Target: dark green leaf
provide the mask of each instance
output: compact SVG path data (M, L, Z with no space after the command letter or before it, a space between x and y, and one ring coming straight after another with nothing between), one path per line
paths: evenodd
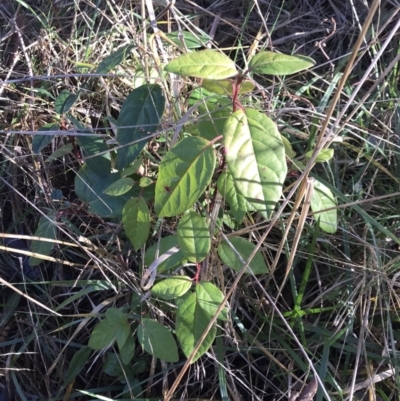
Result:
M39 221L38 227L35 232L33 236L38 237L52 239L56 239L56 223L54 220L54 212L49 212L47 216L42 216ZM53 248L54 244L53 242L46 242L38 240L33 240L31 243L31 250L32 252L48 256L51 252ZM34 257L30 257L29 262L30 266L35 266L41 263L44 260L39 258Z
M33 137L32 144L32 148L33 152L37 154L52 141L56 134L48 135L41 135L35 134ZM48 123L38 129L38 132L42 131L58 131L59 129L59 124L55 123Z
M64 380L63 387L65 387L75 379L82 370L87 362L88 362L89 356L92 351L90 347L86 346L80 349L73 355L70 363L68 369L67 373Z
M91 348L95 350L101 350L107 347L113 343L115 339L116 331L118 327L111 322L107 319L104 319L94 327L88 345Z
M106 74L113 69L123 62L127 56L135 46L131 44L121 47L109 55L103 60L99 64L96 71L97 74Z
M74 104L79 97L79 91L76 95L71 93L67 90L62 90L58 96L55 101L55 110L58 115L62 115L68 112Z
M146 352L166 362L177 362L179 359L177 347L175 340L170 331L165 327L156 321L149 319L143 319L138 329L138 338L140 343Z
M165 103L165 99L161 87L155 84L153 85L144 85L132 91L127 97L124 102L119 115L117 123L118 127L117 136L117 144L123 147L117 149L116 169L122 170L137 157L151 138L151 134L155 132L159 124L164 111Z
M120 357L122 361L123 364L128 365L131 361L134 355L135 351L135 339L133 336L129 335L126 340L125 343L120 351Z

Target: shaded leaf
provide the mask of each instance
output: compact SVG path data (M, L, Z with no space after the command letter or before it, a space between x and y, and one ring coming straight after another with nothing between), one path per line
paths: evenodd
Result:
M126 193L127 192L132 188L135 182L130 178L129 177L125 177L120 179L113 183L102 192L104 193L111 196L119 196Z
M84 367L88 360L91 352L91 347L85 346L80 349L73 355L69 365L67 373L64 380L63 387L65 387L77 377Z
M62 115L68 112L74 104L79 97L79 91L76 95L71 93L67 90L62 90L58 96L55 100L55 105L54 103L56 113L60 115Z
M117 149L116 169L122 170L136 158L144 148L146 144L151 138L151 134L155 132L159 124L164 111L165 103L165 98L159 85L143 85L132 91L125 100L121 109L117 122L118 129L116 137L118 145L123 146Z
M123 346L120 350L120 356L121 360L124 365L128 365L131 361L134 355L135 351L135 340L133 336L129 335L126 340Z
M177 31L166 34L167 37L179 47L182 47L182 43L183 41L187 49L193 49L203 47L210 39L210 37L206 36L195 35L188 31Z
M336 201L330 189L325 186L325 185L318 181L314 181L314 189L313 194L311 200L311 208L314 214L314 218L318 221L319 227L324 231L332 234L336 232L337 228L337 209L333 209L328 211L322 211L322 210L336 207Z
M141 248L146 242L150 232L150 213L146 201L141 197L137 198L133 198L128 201L124 207L123 210L122 220L126 234L131 242L136 251Z
M192 281L189 277L185 276L176 277L165 279L159 282L152 287L151 292L153 296L166 300L171 300L183 296L190 289L192 285Z
M32 143L32 148L33 152L37 154L52 141L56 134L48 135L42 135L36 134L33 136ZM55 123L48 123L38 129L38 132L42 131L58 131L59 129L59 124Z
M144 261L146 266L150 266L157 258L164 254L171 249L179 246L177 236L166 236L168 237L161 238L160 242L154 244L147 250L145 254ZM182 265L182 264L186 263L185 257L180 250L173 254L159 265L157 269L158 273L164 272L166 271ZM158 256L156 254L158 248Z
M103 60L99 64L96 71L97 74L105 74L112 70L124 61L131 51L136 45L129 44L124 46L123 46L118 49L114 52L109 55Z
M120 325L117 327L116 334L116 339L119 351L121 352L127 340L131 333L130 332L130 327L128 323L124 324L126 325Z
M224 129L224 141L227 163L236 187L240 192L253 207L267 218L269 217L281 195L283 183L286 176L287 170L284 145L275 123L263 114L254 109L236 110L227 120Z
M181 251L189 261L197 263L203 260L209 253L211 245L209 228L205 218L201 216L193 210L187 210L181 218L178 224L177 231L177 236Z
M240 271L244 265L237 253L241 256L244 262L246 262L254 250L256 245L243 238L239 237L233 237L228 239L236 251L236 253L232 248L225 240L220 243L218 247L218 255L225 264L236 271ZM263 274L268 273L268 268L262 255L261 252L257 251L249 266L254 274ZM249 270L246 269L245 273L250 274Z
M164 70L168 72L174 73L179 75L188 76L199 78L216 79L222 79L231 77L237 74L235 63L227 56L214 50L203 50L197 52L184 54L173 60L165 66Z
M171 217L179 215L190 208L204 192L212 177L214 171L216 159L214 150L211 143L202 138L191 137L187 137L176 144L164 157L160 164L155 196L155 209L157 214L161 217Z
M46 159L45 160L46 163L48 163L64 156L69 153L73 150L73 145L70 143L67 144L61 147L55 151Z
M208 140L212 140L218 136L222 135L225 123L228 118L232 112L231 108L219 108L205 112L207 115L203 115L198 123L193 126L198 127L199 133L200 136Z
M49 212L47 216L43 216L40 218L38 226L34 234L35 237L47 238L50 239L56 239L56 223L54 219L54 212ZM54 244L53 242L46 242L38 240L32 240L30 248L32 252L48 256L51 252L53 248ZM30 266L35 266L43 262L43 259L38 258L34 257L30 257L29 262Z
M223 95L228 95L232 96L234 93L233 83L236 81L227 79L225 80L218 80L204 79L201 86L210 92ZM243 94L252 92L255 88L254 84L250 81L243 81L239 89L239 94Z
M109 321L114 325L118 326L119 325L127 325L128 321L126 316L120 309L116 308L108 308L106 312L106 316Z
M189 357L197 343L203 334L211 319L210 315L200 307L196 293L192 293L179 303L176 319L176 334L182 350L186 357ZM206 353L214 341L216 334L216 326L214 325L209 332L206 337L194 358L193 358L192 363L199 359L202 355Z
M104 319L95 326L92 332L88 345L91 348L95 350L101 350L107 347L113 343L115 339L116 330L119 327L115 325L107 319Z
M261 51L250 60L249 67L250 71L254 73L273 75L283 75L292 74L309 68L315 65L315 61L309 57L300 55L286 55L268 51Z
M141 323L138 328L138 338L140 343L146 352L166 362L177 362L179 359L177 347L175 340L170 331L165 327L156 321L149 319L142 319Z

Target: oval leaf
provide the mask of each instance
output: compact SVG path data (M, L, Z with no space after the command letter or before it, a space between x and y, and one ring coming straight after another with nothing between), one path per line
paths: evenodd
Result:
M333 157L334 153L334 149L322 149L318 154L317 158L316 156L315 162L323 163L324 162L328 161ZM306 159L310 159L312 156L314 152L313 150L310 151L305 154Z
M196 293L193 293L181 302L178 307L176 319L176 334L182 350L186 357L189 357L197 343L203 334L211 319L210 315L201 307L198 301ZM201 357L210 347L214 341L216 334L216 325L214 325L208 333L199 350L193 359L192 363Z
M138 328L138 339L144 350L155 357L167 362L177 362L179 359L177 347L175 340L170 331L165 327L156 321L149 319L142 319L142 321Z
M230 207L230 211L233 216L238 223L242 222L245 216L247 211L253 211L254 209L250 203L246 199L238 190L232 177L229 171L224 171L220 176L217 182L217 187L219 191L224 198L228 203Z
M139 198L133 198L127 202L123 209L122 220L125 230L126 234L131 242L136 251L141 248L146 242L150 232L150 213L146 201L141 197Z
M203 50L197 52L184 54L173 60L164 67L165 71L184 76L189 76L198 78L219 79L229 78L237 74L235 63L227 56L219 52L212 50Z
M120 325L117 327L116 334L116 339L119 351L120 350L121 353L121 351L125 344L127 340L131 333L130 332L130 327L128 323L124 324L126 325Z
M177 229L177 238L182 252L187 259L192 262L197 263L201 261L206 257L210 250L211 243L210 238L209 228L205 218L201 216L192 210L189 210L184 213L179 222Z
M314 214L314 218L318 221L319 227L324 231L331 234L335 233L337 229L337 209L333 209L328 211L322 211L325 209L332 208L336 207L336 202L334 197L330 189L318 181L315 181L313 194L311 200L311 208Z
M309 68L315 65L315 61L310 57L298 55L286 55L268 51L261 51L250 60L249 67L250 71L255 73L273 75L283 75L292 74Z
M89 356L92 350L89 346L83 347L74 354L72 358L66 375L64 381L63 387L66 387L69 383L73 381L82 370L87 362L88 362Z
M114 52L109 55L102 61L100 63L97 68L96 73L99 74L105 74L107 73L117 66L123 62L132 49L136 46L134 45L131 44L123 46Z
M172 248L178 247L178 243L177 236L166 236L168 237L161 238L160 242L154 244L147 250L145 255L144 260L146 266L150 266L156 259L167 252ZM187 262L182 252L179 250L178 252L174 253L164 261L159 264L157 270L158 274L179 266ZM156 254L158 249L158 256Z
M131 336L128 336L123 346L120 350L120 357L124 365L128 365L132 359L134 355L135 351L135 338Z
M134 183L134 182L131 178L127 177L120 179L113 183L102 192L104 193L111 196L119 196L127 192L133 187Z
M213 317L221 304L224 298L223 293L213 284L209 282L200 282L196 287L196 291L197 299L201 308L208 314ZM220 313L218 318L227 322L228 318L228 311L226 306Z
M118 326L119 325L127 325L128 321L126 316L120 309L116 308L108 308L106 312L106 316L109 321L114 325Z
M246 109L246 111L238 110L229 117L224 128L224 141L227 163L237 188L250 204L267 218L269 217L281 195L283 183L287 172L284 146L276 125L272 120L256 110Z
M35 154L40 153L40 151L50 143L55 136L57 134L43 135L36 134L33 136L32 145L32 149ZM59 129L59 125L55 123L48 123L38 129L38 132L42 131L58 131Z
M204 192L212 177L214 170L216 159L214 150L211 143L202 138L188 137L177 143L164 157L163 161L160 163L158 180L156 184L155 201L155 209L159 217L171 217L179 215L190 208Z
M215 81L217 80L204 79L202 83L202 87L207 90L214 93L224 95L233 95L234 91L233 84L233 80L221 80ZM253 91L255 86L251 81L243 81L239 89L239 94L243 94L248 93Z
M153 286L151 290L152 295L159 298L166 300L171 300L183 296L190 289L192 285L192 281L189 277L185 276L176 277L163 280Z
M95 327L92 332L88 345L91 348L95 350L101 350L104 348L109 346L114 341L116 332L118 326L115 325L107 319L105 319L98 323Z
M207 42L211 40L211 38L207 36L203 36L195 35L188 31L177 31L166 34L167 37L179 47L182 47L183 42L187 49L193 49L203 47Z
M155 132L159 124L164 111L165 103L165 99L161 87L155 84L150 86L146 84L134 89L126 98L121 109L117 122L118 129L116 138L118 145L122 146L117 151L116 168L121 171L138 156L144 148L146 144L151 138L151 134Z
M243 267L245 263L255 249L255 245L244 238L238 237L228 238L234 249L224 240L218 245L218 255L225 264L236 271L240 271ZM254 274L263 274L268 273L268 268L262 255L261 252L257 251L249 266ZM250 274L250 270L246 269L245 273ZM241 258L237 255L241 256Z
M54 217L53 212L50 212L47 217L43 216L40 218L37 230L35 232L34 236L37 237L52 239L56 239L56 224L54 220L53 222ZM32 252L48 256L51 252L53 248L54 244L53 242L48 242L37 240L32 240L30 248ZM29 262L30 266L35 266L41 263L44 260L39 258L34 257L30 257Z

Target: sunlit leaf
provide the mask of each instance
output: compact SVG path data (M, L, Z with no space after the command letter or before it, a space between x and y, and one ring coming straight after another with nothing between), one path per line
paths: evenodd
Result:
M204 192L212 177L214 171L216 159L214 150L211 143L202 138L191 137L187 137L176 144L164 157L160 164L155 196L155 210L159 217L171 217L179 215L190 208Z
M177 231L178 242L181 250L184 255L189 261L197 263L203 260L209 253L211 244L210 237L209 228L205 218L201 216L193 210L187 210L181 218L178 224Z
M201 308L208 314L212 317L220 306L224 298L223 294L213 283L204 281L196 285L196 290L197 300ZM218 318L227 322L228 318L228 310L225 306L220 313Z
M323 149L319 151L315 161L316 162L322 163L328 161L333 157L334 153L334 149ZM313 156L314 150L311 150L305 154L306 159L309 159Z
M150 230L150 213L146 201L142 197L130 199L126 204L123 209L122 220L126 234L137 251L140 247L144 245L148 238Z
M314 218L319 222L320 229L324 231L332 234L336 232L337 228L337 216L336 201L330 189L318 181L314 181L314 188L313 195L311 201L311 208L314 214ZM333 208L335 208L326 212L322 210Z
M244 110L239 109L230 116L226 122L224 129L224 141L227 163L231 174L237 188L250 204L268 219L282 193L282 187L287 171L284 146L276 125L273 121L263 114L255 110L249 109Z
M164 67L165 71L185 76L189 76L198 78L219 79L229 78L237 74L235 63L227 56L215 50L204 50L196 52L184 54L173 60Z
M113 183L102 192L104 193L111 196L119 196L129 191L133 186L135 182L129 177L125 177L120 179Z
M187 49L193 49L203 47L209 40L210 42L210 37L206 36L197 35L195 36L192 32L186 31L177 31L166 34L167 37L179 47L181 48L184 42Z
M211 319L210 315L201 307L198 301L196 292L194 292L188 296L179 304L176 319L176 334L182 350L186 357L189 357L197 343L203 334ZM202 356L211 346L214 341L216 334L216 327L214 324L208 333L199 350L192 361L193 363Z
M153 296L166 300L171 300L183 296L190 289L192 285L192 281L189 277L185 276L179 276L166 279L159 282L152 287L151 292Z
M225 80L218 80L204 79L202 83L202 87L209 91L217 94L226 95L234 95L234 89L233 85L235 81L227 79ZM253 91L255 86L251 81L245 81L241 83L238 94L242 94L249 93Z
M315 61L309 57L300 55L289 55L281 54L269 51L261 51L252 58L249 64L249 68L251 72L255 73L273 75L283 75L292 74L309 68L315 65Z

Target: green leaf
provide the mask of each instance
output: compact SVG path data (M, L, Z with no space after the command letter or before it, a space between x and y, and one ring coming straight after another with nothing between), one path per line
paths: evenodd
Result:
M158 180L156 184L155 201L155 210L159 217L171 217L179 215L191 207L203 193L210 182L214 171L216 159L214 150L211 143L202 138L191 137L187 137L176 144L164 157L160 164Z
M298 55L287 55L276 53L269 51L261 51L251 59L249 66L249 70L254 73L273 75L286 75L295 73L309 68L315 65L315 61L310 57Z
M140 343L146 352L164 361L173 363L178 361L179 359L177 347L175 340L170 331L165 327L156 321L149 319L142 319L142 321L138 328L138 338Z
M114 52L109 55L103 60L99 64L96 71L97 74L106 74L113 69L123 62L127 56L136 45L129 44L124 46L123 46Z
M144 188L145 187L146 187L152 184L153 182L153 180L151 178L147 177L142 177L140 180L139 186Z
M218 136L222 135L225 123L228 118L232 112L231 108L219 108L206 112L207 114L201 117L200 121L193 126L196 127L197 125L199 132L200 136L208 140L212 140Z
M46 159L45 158L45 163L48 163L64 156L69 153L73 150L73 145L70 143L67 144L61 147L55 151Z
M126 177L135 174L140 168L143 162L143 157L141 154L133 163L121 171L121 177Z
M224 129L224 143L226 155L226 161L233 179L237 188L250 204L267 218L269 217L281 195L283 183L286 176L287 170L284 145L275 123L263 114L255 110L247 109L244 111L239 109L231 115L226 122Z
M197 343L203 334L211 319L210 315L201 307L198 301L196 292L191 294L179 304L176 319L176 334L182 350L186 357L189 357ZM213 325L192 361L192 363L201 357L211 346L214 341L216 334L216 325Z
M282 136L282 141L284 145L285 151L286 156L290 159L292 159L296 156L296 152L294 152L290 142L289 141L286 137Z
M137 198L133 198L128 201L123 209L122 221L125 229L126 234L136 251L144 245L148 238L150 231L150 213L146 201L141 197Z
M323 163L324 162L328 161L333 157L334 153L334 149L321 149L323 150L319 151L318 155L315 160L315 162ZM310 151L306 153L305 157L307 158L305 159L310 159L312 156L314 152L314 150L310 150Z
M238 223L242 222L246 214L246 212L254 210L253 206L249 203L236 187L235 183L229 171L224 171L218 179L217 183L217 187L219 191L224 198L228 203L230 207L230 211L233 216Z
M208 255L211 246L209 228L205 218L201 216L192 210L187 210L181 218L178 225L177 232L178 242L182 252L189 261L196 263L200 262Z
M222 241L218 247L218 254L222 261L229 267L236 271L240 271L244 265L237 254L238 252L244 262L246 262L256 247L252 242L240 237L233 237L228 239L235 250L233 250L226 240ZM249 266L254 274L264 274L268 273L268 268L260 251L257 251ZM250 270L246 269L245 273L250 274Z
M52 141L56 134L48 135L41 135L35 134L33 137L32 144L32 148L33 152L37 154ZM59 124L55 123L48 123L38 129L38 132L49 131L58 131L59 129Z
M322 211L325 209L332 208L336 208L336 202L334 197L330 189L323 184L318 181L314 181L314 188L313 195L311 199L311 208L314 214L314 217L318 222L320 229L328 233L332 234L336 232L337 228L337 209L333 209L328 211Z
M179 246L177 236L166 236L168 237L161 238L160 242L154 244L147 250L145 254L144 261L146 266L150 266L154 260L162 255L168 251L172 248ZM158 274L182 265L187 262L182 252L179 250L164 261L160 263L157 269ZM158 248L158 256L155 256Z
M212 318L221 304L224 298L223 294L215 285L210 282L200 282L196 287L196 293L198 302L200 307ZM220 313L218 318L227 322L228 318L228 311L226 306Z
M101 350L107 347L113 343L115 339L116 331L119 326L115 325L107 319L104 319L95 326L90 337L88 345L91 349L97 350Z
M35 237L38 237L52 239L56 239L56 223L54 220L54 212L50 211L47 216L43 216L40 218L38 226L34 234ZM54 244L53 242L46 242L38 240L32 240L30 248L32 252L48 256L51 252L53 248ZM35 266L43 262L43 259L38 258L34 257L30 257L29 262L30 266Z
M114 325L118 326L119 325L127 325L128 321L126 316L120 309L116 308L108 308L106 312L106 316L109 321Z
M127 192L132 188L135 183L131 178L127 177L118 180L105 189L103 192L104 193L111 196L119 196L126 193Z
M118 145L123 146L117 149L116 167L119 171L123 169L134 160L135 160L144 148L147 142L152 138L151 134L155 132L159 124L164 111L165 103L165 99L160 85L143 85L134 90L128 95L123 104L117 122L118 129L116 138Z
M124 324L126 325L121 325L117 326L116 335L116 339L118 347L121 353L121 351L131 333L130 331L130 327L128 323Z
M151 288L151 292L153 296L166 300L171 300L183 296L190 289L192 285L192 281L189 277L185 276L176 277L165 279L161 281L156 284Z
M67 373L64 380L63 387L65 387L75 379L82 370L87 362L90 354L92 350L89 346L85 346L80 349L73 355L70 363L68 369Z
M94 173L99 176L105 178L110 174L111 168L110 152L104 153L109 149L103 138L99 138L94 136L78 136L77 141L80 146L82 150L85 162ZM85 130L86 133L90 133L91 131Z
M177 31L166 34L167 37L179 47L182 48L182 42L184 43L187 49L193 49L203 47L207 42L211 40L209 36L202 36L198 35L196 36L192 33L188 31Z
M117 173L109 173L104 178L97 175L85 164L79 171L75 178L75 191L79 198L85 202L87 202L92 212L104 217L121 217L123 208L129 199L134 195L134 191L132 190L120 196L116 197L104 194L104 190L120 179L120 175Z
M125 368L122 367L117 355L114 353L107 353L102 368L104 372L110 376L115 377L124 377L124 370L126 375L126 373L127 373Z
M196 52L184 54L173 60L164 67L165 71L184 76L189 76L198 78L217 79L222 79L231 77L237 74L235 63L227 56L219 52L212 50L204 50Z
M222 80L217 80L219 81L208 79L204 79L202 83L202 87L210 92L223 95L228 95L232 96L234 94L234 90L233 86L234 80L228 80L230 79ZM241 83L239 90L239 94L243 94L253 92L255 85L250 81L245 81Z
M120 350L120 356L121 360L124 365L128 365L132 359L134 355L135 351L135 341L134 337L130 335L131 336L128 336L123 346Z
M68 90L62 90L58 96L55 100L55 110L58 115L62 115L68 112L74 104L79 97L80 93L75 94L71 94Z

